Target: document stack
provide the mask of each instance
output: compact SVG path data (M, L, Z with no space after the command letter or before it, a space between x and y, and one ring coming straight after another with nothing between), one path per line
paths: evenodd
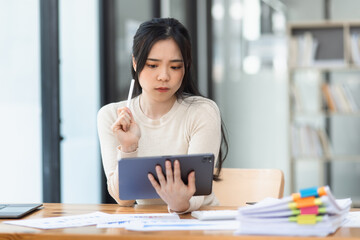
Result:
M298 193L295 193L290 196L279 199L266 199L254 205L238 209L238 218L240 221L240 227L235 234L248 235L275 235L298 236L326 236L336 231L341 225L345 219L350 209L352 202L350 198L344 199L335 199L328 186L318 188L316 187L302 190Z

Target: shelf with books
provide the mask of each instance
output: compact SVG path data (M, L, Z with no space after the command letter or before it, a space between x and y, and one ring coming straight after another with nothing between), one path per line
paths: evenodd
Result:
M320 22L316 23L310 23L290 24L288 28L289 44L289 70L299 69L316 68L320 70L337 69L360 68L360 26L359 22Z
M331 163L336 162L347 162L358 163L360 168L360 143L360 137L339 136L342 129L355 127L354 132L360 129L360 28L360 22L312 22L307 23L293 23L288 25L289 46L288 70L289 78L289 145L291 173L291 191L298 191L299 170L297 166L299 161L317 162L319 166L318 173L321 179L320 184L330 184L332 177ZM337 146L340 144L351 146L357 150L348 151L349 148ZM348 145L345 141L357 141Z
M304 103L304 98L306 101L306 93L302 92L307 90L303 87L298 86L295 84L291 84L291 93L290 91L293 107L292 105L291 114L302 115L324 115L328 117L343 115L360 116L360 100L357 96L357 90L360 86L360 81L356 85L345 82L331 84L327 83L321 83L319 96L321 99L321 104L315 109L306 109L306 103Z

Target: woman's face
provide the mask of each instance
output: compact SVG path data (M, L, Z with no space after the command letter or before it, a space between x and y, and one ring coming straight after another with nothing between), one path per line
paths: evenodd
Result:
M159 102L174 101L176 98L175 94L180 87L185 73L185 69L182 54L176 42L172 39L168 39L164 40L160 40L154 44L149 53L144 67L139 76L139 83L142 89L142 96L151 101ZM134 68L136 69L136 63L133 61Z

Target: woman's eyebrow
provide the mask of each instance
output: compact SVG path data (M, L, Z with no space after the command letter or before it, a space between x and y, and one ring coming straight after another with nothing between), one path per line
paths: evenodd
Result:
M147 60L158 62L162 61L159 59L152 58L147 58ZM172 59L174 60L170 60L170 62L183 62L183 60L181 59Z

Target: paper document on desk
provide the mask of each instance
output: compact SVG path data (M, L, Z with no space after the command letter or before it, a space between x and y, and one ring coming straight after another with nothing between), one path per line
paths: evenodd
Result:
M1 223L3 223L22 226L43 229L55 229L60 228L77 227L93 225L104 222L108 221L110 217L108 216L112 214L108 214L101 212L95 212L93 213L78 215L58 217L42 218L37 219L19 220L5 221Z
M180 219L178 215L177 214L167 213L154 213L152 214L111 214L107 220L106 222L97 224L98 229L99 228L124 228L132 222L134 221L157 220L165 221L169 220L178 220Z
M349 212L349 213L346 218L342 226L343 227L347 227L360 228L360 211L355 211L357 212Z
M2 223L42 229L53 229L62 228L77 227L94 225L98 225L98 227L114 228L115 227L125 227L125 224L132 220L146 219L149 220L157 219L166 220L176 220L180 219L177 214L165 213L141 214L109 214L101 212L94 212L94 213L78 215L58 217L43 218L37 219L20 220L6 221Z
M209 221L202 221L195 219L181 219L179 220L166 220L168 221L159 220L131 221L126 227L127 230L140 231L170 231L177 230L175 231L182 230L215 230L219 231L220 230L233 231L238 229L239 225L239 221L233 220Z
M352 202L350 198L338 200L334 198L328 186L318 188L311 188L302 190L298 193L292 195L281 199L266 199L254 205L241 208L238 211L238 218L241 224L237 234L270 235L303 236L326 236L336 231L343 223L350 209Z

